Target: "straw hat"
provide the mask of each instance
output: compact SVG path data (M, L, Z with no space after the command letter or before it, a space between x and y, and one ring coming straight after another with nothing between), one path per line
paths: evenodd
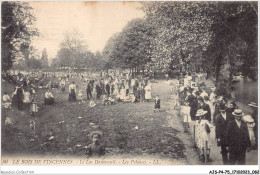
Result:
M248 115L244 115L246 116L243 116L243 120L246 122L252 123L253 121L254 123L254 118L253 120L252 116Z
M247 105L249 106L257 108L258 107L256 103L252 102L251 102Z
M241 109L235 109L233 113L232 111L232 115L239 116L243 116L244 114Z
M207 111L202 110L204 109L199 109L196 114L197 117L205 115L207 112Z

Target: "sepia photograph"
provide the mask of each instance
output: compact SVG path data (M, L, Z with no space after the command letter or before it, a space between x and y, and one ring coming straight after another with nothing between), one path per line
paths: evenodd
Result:
M1 1L1 8L1 161L1 165L54 165L114 165L118 166L147 165L155 166L166 165L258 165L258 1L77 1Z

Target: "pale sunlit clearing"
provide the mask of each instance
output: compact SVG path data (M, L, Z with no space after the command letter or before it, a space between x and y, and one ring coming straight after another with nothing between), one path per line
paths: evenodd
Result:
M83 34L85 40L88 45L88 49L93 52L102 51L105 45L107 40L116 32L120 32L125 25L130 21L135 18L140 18L144 17L144 13L138 9L141 5L137 2L30 2L30 5L34 8L34 12L37 19L36 26L41 34L41 36L33 41L34 47L40 52L45 48L46 48L50 59L56 57L57 52L59 48L60 43L63 39L65 32L69 32L76 30Z

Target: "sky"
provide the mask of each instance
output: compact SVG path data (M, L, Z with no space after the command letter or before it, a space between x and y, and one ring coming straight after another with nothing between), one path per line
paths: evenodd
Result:
M66 1L60 2L48 2L30 2L30 6L34 8L34 14L37 19L36 24L35 24L41 34L39 38L33 40L33 45L40 53L45 48L47 49L48 57L52 58L56 57L57 51L59 50L59 46L64 37L64 33L76 30L83 34L84 39L88 45L88 49L93 52L102 51L108 39L115 33L122 31L123 27L130 21L135 18L143 18L145 14L141 10L137 9L141 6L138 2L91 2L92 1L84 2L71 2Z

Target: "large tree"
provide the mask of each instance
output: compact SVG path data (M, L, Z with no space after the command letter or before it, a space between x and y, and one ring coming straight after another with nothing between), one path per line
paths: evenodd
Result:
M147 62L151 61L151 41L153 38L153 27L149 23L149 22L143 19L134 19L128 23L121 33L112 37L107 43L104 49L103 53L110 64L110 66L126 68L140 68L144 66Z
M207 47L209 45L209 41L211 37L211 31L209 30L212 23L212 21L209 17L204 15L205 11L207 10L208 4L207 2L143 2L143 9L147 16L147 20L155 27L156 33L152 45L153 46L152 53L153 61L157 64L156 68L166 71L170 68L171 69L173 65L177 65L183 62L185 63L185 69L188 70L192 67L195 68L202 63L201 57L203 52Z
M82 34L75 30L76 31L74 31L70 33L65 33L64 38L60 45L60 48L58 52L57 57L60 66L65 67L63 66L74 67L83 66L84 64L84 56L87 52L87 45L83 38Z
M46 48L44 48L42 52L41 58L40 62L41 60L41 64L43 68L47 68L48 66L48 56Z
M2 3L2 23L1 21L2 29L2 56L2 70L5 71L12 67L14 61L18 59L24 59L24 58L28 59L28 51L30 47L32 37L38 35L38 32L34 25L36 19L32 11L33 10L28 3L24 2L11 2L6 1Z

